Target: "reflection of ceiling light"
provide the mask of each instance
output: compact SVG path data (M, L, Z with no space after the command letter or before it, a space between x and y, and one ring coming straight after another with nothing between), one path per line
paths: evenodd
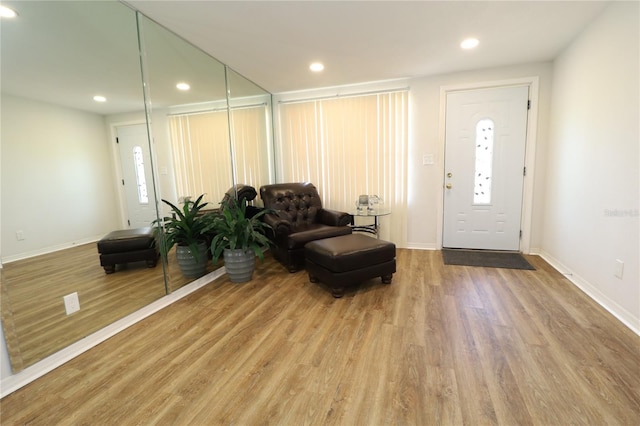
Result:
M5 18L13 18L17 16L17 13L13 10L9 8L4 6L0 6L0 17Z
M468 38L461 42L460 47L464 49L472 49L478 46L479 42L479 40L474 38Z
M106 102L107 99L103 96L97 95L93 97L94 101L99 102Z
M190 85L184 82L181 82L176 85L176 88L182 91L186 91L190 89Z
M315 72L319 72L323 70L324 69L324 65L323 64L318 62L314 62L309 67L311 71Z

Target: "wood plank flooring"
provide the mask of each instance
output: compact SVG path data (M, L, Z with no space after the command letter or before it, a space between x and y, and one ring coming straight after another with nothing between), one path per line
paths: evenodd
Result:
M538 257L526 256L537 271L529 271L443 265L440 251L399 250L397 259L398 269L390 286L373 279L346 293L343 299L333 299L325 288L308 282L305 272L290 274L270 257L260 264L251 283L231 284L225 276L130 328L0 401L2 424L155 425L458 425L462 424L543 425L636 425L640 423L640 339Z
M147 268L145 262L137 262L118 266L115 274L106 274L100 264L96 243L82 245L59 251L6 264L2 270L2 316L13 369L17 372L49 355L164 296L166 292L162 265L160 260L155 268ZM174 249L169 254L169 287L173 291L194 280L182 276L178 267ZM63 296L74 292L78 293L81 310L71 315L66 315ZM209 272L219 265L214 266L209 262Z

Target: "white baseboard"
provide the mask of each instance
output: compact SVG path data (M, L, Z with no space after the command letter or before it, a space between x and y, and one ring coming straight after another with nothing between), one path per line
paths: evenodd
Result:
M226 273L226 268L222 267L171 293L131 314L76 342L15 374L0 380L0 399L41 377L58 367L94 347L127 328L141 321L151 315L212 282Z
M31 251L3 257L2 260L5 264L33 257L51 253L62 250L77 246L96 242L100 240L104 235L100 235L81 239L81 240L67 242Z
M436 250L438 249L435 244L423 243L416 243L408 242L406 247L404 247L408 249L427 250Z
M592 284L571 270L544 250L536 249L534 253L533 249L530 254L536 254L543 258L548 263L567 278L572 283L626 326L636 334L640 336L640 318L634 315L630 312L611 299Z

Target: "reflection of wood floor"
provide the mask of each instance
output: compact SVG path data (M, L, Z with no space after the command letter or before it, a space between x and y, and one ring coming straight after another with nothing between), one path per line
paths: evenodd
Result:
M107 275L99 262L99 255L95 244L86 244L57 252L5 264L2 273L2 313L14 371L18 371L115 321L165 295L165 287L162 264L160 260L155 268L147 268L143 261L124 265L118 265L116 273ZM170 289L174 290L191 281L182 277L175 262L175 256L170 253ZM76 313L66 316L63 296L78 291L81 309Z
M439 251L398 250L398 271L389 287L373 280L335 300L319 285L310 284L304 271L292 275L270 258L258 266L253 282L233 285L225 276L164 309L0 401L3 424L169 424L184 425L251 424L316 425L448 424L636 424L640 415L639 339L537 256L526 256L537 271L444 266Z

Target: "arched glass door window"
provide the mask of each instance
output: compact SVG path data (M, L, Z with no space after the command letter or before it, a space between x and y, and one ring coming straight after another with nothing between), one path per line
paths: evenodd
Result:
M474 196L473 204L491 204L492 172L493 153L494 143L494 122L490 119L483 119L478 121L476 128L476 136L475 141L476 145L475 154Z
M147 190L146 178L145 177L144 158L142 148L139 146L134 146L133 151L134 167L136 175L136 180L138 192L138 199L140 204L148 204L149 200Z

